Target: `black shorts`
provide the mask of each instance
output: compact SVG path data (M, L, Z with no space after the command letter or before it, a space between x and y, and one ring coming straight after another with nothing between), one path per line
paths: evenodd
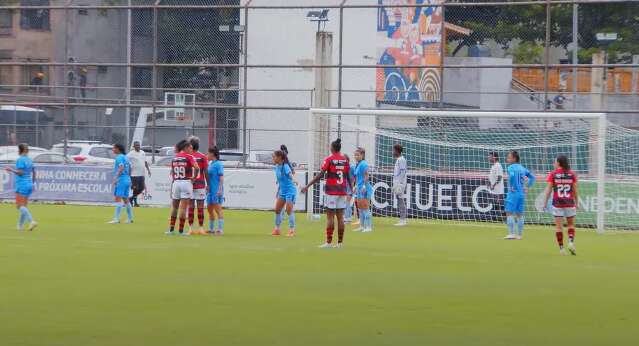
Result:
M145 177L143 176L134 176L132 177L131 178L133 191L138 191L140 192L144 190L145 188Z

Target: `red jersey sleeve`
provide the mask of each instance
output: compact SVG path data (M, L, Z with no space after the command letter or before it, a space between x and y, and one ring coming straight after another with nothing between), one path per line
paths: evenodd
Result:
M550 183L554 183L554 171L551 172L547 175L546 182Z
M576 174L575 173L571 171L571 173L573 177L574 184L576 184L578 182L578 178Z
M328 158L325 158L323 163L321 167L321 170L324 171L328 171L330 166L330 161L331 163L330 157L326 157Z

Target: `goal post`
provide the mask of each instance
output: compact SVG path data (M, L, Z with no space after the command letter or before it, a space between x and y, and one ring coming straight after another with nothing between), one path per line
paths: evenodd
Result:
M621 152L624 146L639 144L639 132L608 123L606 113L465 111L385 109L334 109L310 108L309 113L308 164L309 178L318 172L321 159L328 154L329 143L341 134L344 153L350 154L359 146L364 147L371 170L371 179L374 185L373 211L376 216L389 217L397 215L396 200L390 191L393 164L392 145L398 143L404 146L409 168L409 185L406 197L410 211L409 217L416 219L464 222L502 222L503 205L494 202L494 192L486 188L490 165L487 158L489 152L497 152L501 163L506 171L505 155L511 150L520 151L522 164L530 169L537 176L537 182L527 198L526 217L528 223L552 224L552 218L545 210L542 197L546 175L551 170L554 158L561 153L567 155L580 179L579 187L581 207L577 220L578 225L602 232L608 227L630 229L639 229L639 198L628 202L632 215L610 212L610 193L633 190L639 194L639 173L624 169L624 159ZM309 215L321 211L321 184L309 190ZM611 153L615 161L611 166L608 157ZM612 191L607 191L607 180L610 186ZM612 171L620 167L620 172Z

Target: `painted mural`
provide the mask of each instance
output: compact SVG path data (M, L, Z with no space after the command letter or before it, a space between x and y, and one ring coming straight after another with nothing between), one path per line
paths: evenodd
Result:
M378 10L377 25L377 55L379 64L388 66L377 68L376 97L378 101L384 101L439 102L441 95L440 68L400 67L392 66L413 65L440 64L442 57L441 51L442 29L442 8L434 5L440 4L443 0L378 0L380 5L385 5ZM403 5L424 5L410 8L404 7L396 7Z

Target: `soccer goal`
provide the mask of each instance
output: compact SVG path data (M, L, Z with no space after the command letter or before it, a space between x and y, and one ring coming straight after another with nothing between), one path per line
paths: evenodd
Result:
M397 217L397 200L392 193L393 144L402 144L408 164L408 185L406 194L409 218L424 220L443 220L476 224L504 221L502 196L490 187L488 177L492 165L489 161L489 153L496 152L505 173L507 168L506 157L509 151L517 150L521 157L521 163L536 175L537 181L527 194L525 213L527 223L552 224L554 220L544 206L544 189L555 158L558 154L568 155L573 171L579 176L577 225L595 229L601 233L606 229L639 229L639 132L609 123L604 113L446 111L375 109L310 109L310 132L308 145L309 171L318 172L322 158L328 154L330 142L339 136L343 143L343 153L351 155L357 146L366 149L366 158L371 168L370 177L374 187L372 206L374 215L380 217ZM313 189L310 213L319 213L323 194L321 185Z

